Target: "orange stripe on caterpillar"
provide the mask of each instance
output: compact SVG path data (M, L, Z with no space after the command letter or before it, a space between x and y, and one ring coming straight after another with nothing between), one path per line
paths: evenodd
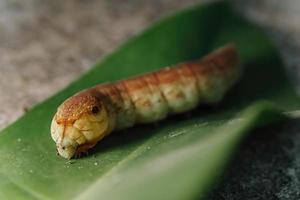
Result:
M52 137L56 143L58 153L65 158L70 158L93 147L98 141L115 130L131 127L138 123L148 123L161 120L172 114L185 112L194 108L201 103L215 103L221 100L227 90L229 90L238 79L239 75L239 62L237 53L233 45L227 45L198 60L178 64L171 67L164 68L158 71L113 83L101 84L78 93L68 99L59 106L58 110L53 119L51 127L51 133Z

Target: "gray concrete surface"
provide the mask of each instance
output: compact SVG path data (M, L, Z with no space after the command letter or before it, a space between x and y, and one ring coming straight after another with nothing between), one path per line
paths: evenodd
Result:
M258 129L250 134L250 135L240 147L232 161L226 172L209 196L208 200L300 200L300 119L296 120L290 120L285 123Z
M63 0L0 0L0 125L0 129L13 121L37 103L48 97L65 86L77 77L105 54L111 51L128 38L144 28L158 18L176 10L201 2L201 0L142 0ZM300 120L295 120L277 128L261 129L242 147L228 171L210 197L212 199L300 199L300 136ZM281 52L292 80L300 92L300 0L231 0L237 11L255 23L260 24L274 40ZM260 136L260 132L271 132L265 136Z

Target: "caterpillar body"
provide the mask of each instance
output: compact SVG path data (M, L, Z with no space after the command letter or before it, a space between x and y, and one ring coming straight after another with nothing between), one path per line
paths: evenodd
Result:
M227 45L214 51L201 59L178 64L171 67L164 68L158 71L112 83L101 84L89 89L84 90L69 98L59 106L51 124L51 136L56 143L58 154L65 158L69 159L86 151L96 145L97 142L115 130L125 129L133 126L138 123L149 123L162 120L171 114L183 113L196 107L201 103L210 104L220 102L226 91L232 87L239 77L239 59L234 45Z

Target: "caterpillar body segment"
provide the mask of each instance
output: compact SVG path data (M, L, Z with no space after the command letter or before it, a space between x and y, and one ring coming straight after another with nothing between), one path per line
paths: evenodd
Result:
M62 157L70 159L74 156L86 151L91 148L100 140L107 135L114 131L131 127L138 123L149 123L165 119L168 115L185 112L194 108L201 103L210 104L216 103L220 101L226 92L239 79L239 61L237 53L233 45L227 45L198 60L182 63L140 76L123 80L113 83L101 84L78 93L68 99L60 105L52 121L51 128L51 135L56 144L58 152Z

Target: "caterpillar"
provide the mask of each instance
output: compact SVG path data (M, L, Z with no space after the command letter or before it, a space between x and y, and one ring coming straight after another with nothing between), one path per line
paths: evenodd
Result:
M127 79L111 83L100 84L88 89L81 91L63 102L58 108L56 113L53 118L51 125L51 135L56 144L58 154L63 157L68 159L78 156L93 147L102 139L114 131L128 128L138 124L149 123L159 121L164 119L169 115L186 112L193 109L200 104L213 104L219 102L223 97L226 91L230 89L238 80L240 75L238 54L233 44L229 44L212 52L201 59L185 62L150 73Z

